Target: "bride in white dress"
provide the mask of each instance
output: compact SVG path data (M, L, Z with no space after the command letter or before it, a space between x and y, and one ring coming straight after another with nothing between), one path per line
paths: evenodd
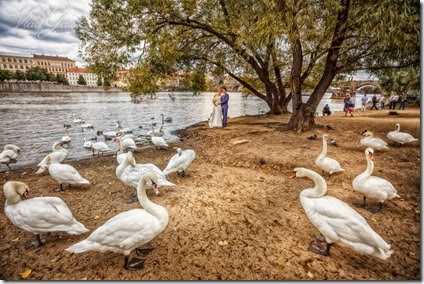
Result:
M213 97L212 102L214 106L212 112L210 116L209 122L209 126L210 128L217 127L222 127L222 109L220 104L221 98L221 93L218 93Z

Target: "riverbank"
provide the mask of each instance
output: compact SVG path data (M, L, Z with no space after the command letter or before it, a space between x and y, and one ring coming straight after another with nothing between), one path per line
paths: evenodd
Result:
M102 87L66 85L50 82L38 82L31 81L27 82L0 82L0 94L10 94L47 93L66 93L79 92L83 93L96 92L120 92L123 90L120 88L110 88L106 90Z
M19 280L22 272L31 268L30 280L232 280L420 280L420 146L418 142L400 147L389 145L390 150L376 153L374 175L387 179L396 187L401 198L386 202L381 214L375 215L364 209L354 207L392 247L395 253L385 262L369 256L361 255L338 245L333 246L330 257L316 255L307 250L308 245L319 232L308 220L299 201L300 190L312 186L310 179L288 179L294 167L302 166L318 171L313 162L322 149L322 139L307 140L313 133L319 137L326 133L337 141L338 147L328 146L328 156L338 160L346 172L332 176L328 183L328 194L351 204L362 201L362 196L351 189L351 183L354 177L365 170L364 146L360 142L362 130L368 129L387 142L386 134L394 129L395 123L400 123L402 130L420 138L420 109L398 111L399 115L388 115L388 110L355 112L354 117L345 117L342 112L326 117L317 117L316 122L322 125L330 125L332 129L324 127L302 134L281 130L290 116L249 116L230 119L228 127L221 129L209 129L204 121L179 132L187 139L171 146L195 149L197 156L184 178L171 174L168 179L177 187L160 188L161 196L148 195L151 200L167 208L170 215L168 227L152 241L155 249L147 258L143 271L127 271L123 269L123 256L115 253L91 252L73 255L64 251L69 246L87 237L89 233L79 236L55 233L50 235L45 245L28 251L24 246L34 236L12 225L4 214L0 214L0 225L3 229L0 246L0 278L8 280ZM58 185L49 175L35 176L36 168L30 167L1 174L1 187L7 180L19 180L27 183L31 189L30 196L58 196L66 202L74 214L91 232L118 213L140 207L137 203L128 204L124 201L134 192L115 177L117 163L114 155L68 162L93 184L88 187L73 187L60 193L53 191ZM165 150L145 149L134 154L138 163L153 163L163 170L176 150L171 147ZM5 195L0 195L0 210L4 212ZM377 206L376 202L368 202L371 207Z

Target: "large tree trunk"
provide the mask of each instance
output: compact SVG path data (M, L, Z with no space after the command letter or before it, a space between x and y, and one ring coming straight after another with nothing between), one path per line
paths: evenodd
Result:
M291 85L293 96L293 113L287 126L288 129L295 130L296 132L300 132L309 130L315 126L315 115L317 107L337 72L337 62L341 47L345 39L345 34L346 28L345 24L347 20L350 4L350 0L341 0L342 8L339 10L330 48L328 50L323 74L311 95L306 103L303 103L301 99L300 87L302 83L299 76L300 72L302 50L299 38L295 38L292 42L293 63L291 77Z
M300 107L296 112L297 113L293 113L287 126L288 129L297 131L298 132L306 131L311 129L315 126L315 122L314 120L316 107L313 106L307 103L303 103Z

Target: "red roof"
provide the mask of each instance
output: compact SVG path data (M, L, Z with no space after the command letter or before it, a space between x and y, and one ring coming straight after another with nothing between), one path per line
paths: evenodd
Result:
M75 61L70 59L66 57L62 57L57 55L55 56L41 55L34 54L34 59L43 60L63 61L75 62Z
M68 72L84 73L92 73L90 69L86 68L73 67L69 69Z

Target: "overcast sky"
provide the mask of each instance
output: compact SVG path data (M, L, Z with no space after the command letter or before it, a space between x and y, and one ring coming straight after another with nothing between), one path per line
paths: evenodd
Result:
M85 0L0 0L0 51L5 52L25 53L29 54L33 53L51 55L67 56L71 59L76 60L77 65L81 67L85 64L78 56L78 51L79 41L75 34L74 28L76 20L82 16L88 15L90 8L89 1Z
M85 66L85 62L78 56L78 51L79 41L75 34L74 28L79 17L88 15L90 10L89 0L0 0L0 52L6 52L25 53L29 54L33 53L40 54L65 56L76 61L77 66L81 67ZM357 80L368 80L368 74L364 72L360 72L353 78Z

